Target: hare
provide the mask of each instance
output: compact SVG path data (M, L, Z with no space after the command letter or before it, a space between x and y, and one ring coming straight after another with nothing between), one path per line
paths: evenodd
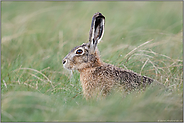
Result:
M69 52L63 60L63 67L70 70L75 70L79 71L80 75L80 79L83 91L83 94L86 99L88 99L100 94L104 96L106 96L112 89L112 88L117 86L119 87L123 87L124 90L131 90L140 87L144 87L147 85L151 84L154 80L148 77L140 75L136 73L131 71L125 70L123 68L119 68L113 65L105 63L101 61L97 45L103 37L104 31L105 17L100 13L98 12L93 15L90 31L89 34L89 41L90 42L86 43L81 44L83 45L77 46Z

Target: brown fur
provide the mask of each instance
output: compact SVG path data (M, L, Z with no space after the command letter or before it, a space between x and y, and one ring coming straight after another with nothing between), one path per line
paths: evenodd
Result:
M107 95L110 90L114 87L119 86L123 86L124 89L128 91L136 88L142 86L142 87L146 87L147 84L151 84L153 81L154 80L150 78L145 76L142 76L138 74L131 71L128 71L121 68L117 68L117 67L110 64L107 64L100 61L100 59L97 59L98 63L96 63L95 67L85 68L78 70L80 73L80 79L82 86L84 95L86 98L90 98L95 95L95 96L97 95L96 93L98 90L98 94L103 95L103 96Z
M83 93L86 99L87 99L98 96L105 96L115 87L123 87L125 91L127 91L140 87L146 87L146 85L151 84L154 80L150 78L145 76L142 76L134 72L122 69L110 64L105 63L100 60L99 52L97 48L97 44L98 44L103 35L104 23L105 17L100 13L96 13L93 17L90 32L89 43L85 43L80 46L78 46L71 50L71 51L63 60L63 66L66 68L70 70L78 70L80 73L80 80L82 85L83 91ZM81 54L77 54L78 49L79 50L83 50Z

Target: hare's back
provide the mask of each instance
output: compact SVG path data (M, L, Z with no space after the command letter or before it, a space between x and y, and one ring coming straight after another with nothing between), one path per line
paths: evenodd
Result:
M106 80L111 81L112 81L116 84L124 85L128 85L134 87L141 86L139 85L145 86L152 83L153 81L154 80L148 77L144 76L143 76L132 71L126 70L122 69L124 68L119 68L113 65L104 63L102 66L97 67L93 73L93 74L98 76L103 82L103 80L108 81Z

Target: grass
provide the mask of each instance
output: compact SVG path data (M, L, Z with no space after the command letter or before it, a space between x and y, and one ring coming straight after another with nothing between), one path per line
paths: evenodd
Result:
M7 2L3 1L1 5L2 22L1 27L2 32L1 45L1 117L1 121L15 121L19 122L24 121L36 121L40 122L49 121L144 121L178 121L183 122L183 61L182 36L183 32L182 27L182 1L170 2L125 2L121 1L117 2L96 2L92 1L80 2ZM62 60L69 51L74 47L88 41L88 37L92 15L99 11L106 17L104 37L98 46L101 53L101 59L105 62L149 76L163 83L170 91L156 85L148 87L144 92L136 91L126 94L114 92L105 99L87 101L83 98L81 85L79 79L79 73L75 71L72 76L62 66Z

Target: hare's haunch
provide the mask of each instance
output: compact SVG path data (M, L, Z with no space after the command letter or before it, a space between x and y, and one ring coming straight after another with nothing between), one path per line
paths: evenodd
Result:
M117 86L121 86L126 90L130 90L142 86L140 87L144 87L148 84L151 84L154 80L150 78L145 76L142 76L138 74L131 71L125 70L121 68L119 68L110 64L105 63L101 61L97 47L97 45L103 37L105 21L105 18L101 13L97 12L99 13L95 13L92 19L91 28L89 34L89 42L76 47L70 51L67 55L63 60L63 64L64 68L71 70L78 70L80 73L80 79L82 86L84 95L87 99L97 95L98 94L106 95L113 87Z

